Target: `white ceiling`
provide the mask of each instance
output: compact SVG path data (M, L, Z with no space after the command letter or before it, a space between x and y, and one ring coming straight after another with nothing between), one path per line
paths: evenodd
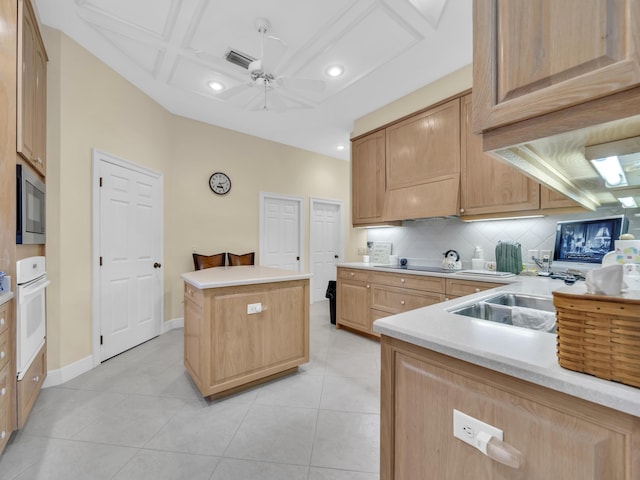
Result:
M472 0L260 0L35 0L41 22L65 33L172 113L337 158L349 159L349 139L354 120L470 63L472 59ZM288 107L285 111L255 110L243 105L242 95L222 100L206 84L216 79L228 87L249 82L249 71L226 61L225 56L230 48L259 59L261 55L261 36L255 25L257 17L267 18L271 25L267 34L280 38L288 47L273 73L277 76L325 80L326 88L320 93L281 88L277 90ZM336 79L327 78L324 71L333 62L344 65L346 74ZM340 152L336 147L339 143L347 147Z

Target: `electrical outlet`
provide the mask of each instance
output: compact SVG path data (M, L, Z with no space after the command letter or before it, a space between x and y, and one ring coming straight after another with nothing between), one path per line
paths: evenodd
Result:
M453 436L476 448L477 448L477 437L479 433L484 432L500 440L503 440L503 431L495 427L480 421L455 409L453 411Z
M366 247L358 247L357 252L358 255L366 255L367 251Z
M254 303L252 304L248 304L247 307L247 314L254 314L261 313L262 311L262 304L260 303Z

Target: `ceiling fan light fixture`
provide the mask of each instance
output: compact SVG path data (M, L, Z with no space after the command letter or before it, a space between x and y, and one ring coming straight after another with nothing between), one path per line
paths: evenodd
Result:
M221 83L219 81L213 80L211 81L209 81L207 85L213 90L216 92L219 92L225 89L225 86Z
M326 73L329 77L334 78L336 78L342 76L345 70L343 66L342 65L334 64L336 65L331 65L326 69Z

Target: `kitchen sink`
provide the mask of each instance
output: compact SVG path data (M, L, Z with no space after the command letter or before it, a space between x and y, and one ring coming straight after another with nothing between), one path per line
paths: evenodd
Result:
M451 313L493 322L549 332L555 332L555 309L551 298L519 293L509 293L505 292L482 300L470 305L455 308L448 311Z

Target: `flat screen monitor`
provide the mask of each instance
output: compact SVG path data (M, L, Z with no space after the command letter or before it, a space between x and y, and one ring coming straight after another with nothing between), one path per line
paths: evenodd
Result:
M588 265L601 264L603 256L607 253L615 249L615 241L622 234L627 232L628 222L623 215L609 217L569 221L558 221L557 226L554 253L553 257L554 263L565 262L569 268L579 268L579 264Z

